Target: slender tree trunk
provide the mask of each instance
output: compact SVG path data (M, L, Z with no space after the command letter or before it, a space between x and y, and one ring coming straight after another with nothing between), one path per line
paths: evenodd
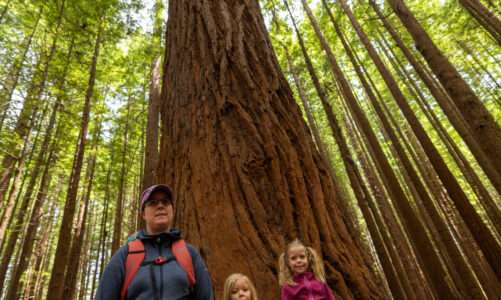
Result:
M88 208L94 181L95 165L96 164L97 152L101 131L101 125L99 120L94 135L93 140L94 144L92 148L93 152L92 156L89 160L87 170L87 185L82 205L80 208L80 215L78 220L78 224L75 230L75 233L70 252L68 268L66 272L62 299L73 299L77 288L77 278L79 267L81 260L82 248L84 248L84 239L86 231Z
M434 83L434 79L428 75L426 71L418 60L414 57L409 49L405 45L395 30L374 2L371 0L370 3L376 12L386 28L391 35L395 42L407 59L412 65L416 72L423 81L454 127L461 136L494 186L501 195L501 175L491 163L491 162L479 145L478 137L472 134L472 131L467 126L463 119L460 117L457 109L448 96L445 91L443 91Z
M317 147L334 180L333 181L334 188L337 194L340 195L340 204L345 222L352 237L357 243L360 248L364 247L364 244L359 233L360 232L355 219L349 207L349 199L347 194L340 185L340 181L336 173L332 167L332 163L326 150L325 144L323 142L321 137L311 110L308 97L293 63L292 59L289 54L288 50L284 45L284 49L287 58L289 69L292 75L305 111L309 126L313 135Z
M111 200L110 193L111 195L110 188L111 176L112 170L112 166L114 163L114 157L112 152L109 165L107 170L105 191L104 206L103 211L104 217L102 218L101 227L100 225L101 230L99 246L99 253L98 257L100 257L99 268L99 277L101 279L104 268L104 262L107 261L108 252L106 246L108 234L108 210L109 204ZM95 290L95 282L94 280L92 290L92 296L94 296Z
M93 234L95 227L96 214L91 214L91 217L89 221L89 230L86 230L86 237L84 243L85 246L84 251L84 259L80 260L82 261L80 268L79 269L83 271L80 274L80 282L78 292L79 292L75 299L84 300L89 290L89 282L91 281L92 275L91 270L93 259L92 255L94 242L93 238ZM95 205L91 209L91 211L96 208Z
M419 219L406 199L405 194L400 186L396 177L383 154L381 149L363 114L356 104L356 100L353 95L337 63L331 50L322 34L318 25L314 22L314 18L310 10L305 6L308 15L319 38L323 48L326 52L334 74L339 74L335 77L343 81L342 86L344 85L344 94L352 99L347 102L359 121L365 119L362 127L370 143L372 148L377 154L379 167L386 178L394 183L390 185L393 198L398 208L397 210L401 215L401 219L404 223L407 230L413 238L412 241L428 277L435 286L435 289L439 294L446 295L451 298L457 298L458 294L441 262L440 256L430 247L431 241L426 232L425 226Z
M0 23L1 25L6 15L9 8L10 2L13 0L7 0L7 1L3 8L1 13L0 14Z
M116 205L113 236L111 251L113 254L120 247L121 243L122 234L123 212L124 203L125 199L126 187L127 164L128 142L129 120L131 101L131 96L129 95L127 102L127 111L124 129L124 133L122 149L121 166L119 185L119 190Z
M3 211L2 218L0 224L0 248L3 248L3 245L7 237L7 229L11 228L11 224L12 218L16 209L20 203L19 198L20 194L18 192L23 189L19 189L19 183L23 177L23 173L25 169L25 162L23 159L16 168L14 175L14 180L13 182L7 198L7 204ZM28 149L28 138L26 138L23 147L21 151L21 156L25 156ZM26 178L24 176L23 180Z
M498 82L497 78L491 73L479 59L475 53L473 53L472 49L469 48L465 42L461 41L456 41L456 44L458 44L460 48L470 56L473 60L475 64L476 65L486 74L487 74L490 80L495 86L498 90L501 90L501 86Z
M333 135L340 150L351 184L363 213L364 217L367 215L369 231L373 237L377 251L382 258L383 268L388 273L389 281L389 285L392 290L400 299L404 298L405 293L401 290L401 286L397 275L391 263L387 250L384 246L377 228L373 220L373 216L368 213L366 201L373 201L369 199L369 194L365 186L360 180L360 176L354 166L354 161L349 152L347 144L342 136L340 127L332 113L328 113L330 124ZM297 87L306 112L307 118L311 128L318 147L326 162L331 163L327 158L327 154L314 120L305 91L287 49L284 47L290 69ZM322 98L322 103L326 103L324 110L333 111L325 97L325 92L321 90L317 92ZM322 88L317 83L319 82L314 73L311 74L315 83L316 88Z
M83 110L82 117L81 127L79 135L79 139L74 158L63 215L62 223L60 228L59 235L53 267L52 275L49 284L47 298L56 300L62 297L64 278L66 269L68 264L69 252L69 246L67 242L71 240L72 230L72 226L74 219L76 200L81 171L85 149L87 132L89 123L89 119L96 75L96 70L102 38L103 25L101 21L98 25L98 31L96 38L92 62L89 73L89 82L87 88Z
M374 202L379 200L374 199L381 193L374 191L370 198L370 191L365 185L361 176L355 166L351 166L349 172L357 174L357 178L353 181L363 188L366 195L364 201L358 202L368 226L370 233L383 267L384 273L388 281L389 288L392 294L395 299L416 299L415 293L412 289L408 279L408 275L405 271L401 258L395 251L395 244L388 238L387 229L381 221L381 218L377 214ZM355 141L355 135L354 130L350 124L346 122L347 133L351 138L353 147L358 155L361 169L364 170L370 186L376 191L379 185L375 182L371 169L367 167L367 163L363 156L362 151Z
M496 232L501 233L501 213L494 200L489 193L478 177L468 161L464 156L459 148L449 135L447 131L443 126L419 88L412 79L389 45L385 44L382 48L386 48L385 54L392 53L393 59L388 56L388 59L395 62L394 69L399 73L401 77L406 78L408 83L412 86L408 89L413 95L422 110L444 143L447 149L473 189L480 203L489 217L493 226L498 231Z
M227 276L227 253L233 253L234 268L253 276L263 299L278 299L276 284L276 261L287 240L298 237L319 250L325 259L328 281L342 299L382 298L382 289L374 284L374 278L365 265L359 249L354 246L336 204L337 200L329 173L319 171L327 168L316 149L286 80L280 71L267 34L257 1L226 1L170 0L166 60L162 96L162 135L159 168L159 180L173 185L177 224L188 233L189 240L199 246L214 279L217 295L221 292L223 279ZM334 209L327 213L328 201L332 201ZM228 234L217 234L222 228ZM246 239L234 239L243 235ZM256 254L249 257L249 251Z
M296 30L297 34L300 41L301 49L306 62L307 69L314 84L316 90L321 100L322 105L327 116L331 130L338 146L341 148L345 142L343 140L341 129L334 114L331 106L327 98L327 95L322 87L314 69L310 58L306 51L301 37L299 31ZM342 151L345 155L344 158L349 159L348 152L347 148ZM324 159L326 163L329 160ZM292 19L292 14L290 14L290 15ZM362 196L359 193L358 196ZM353 233L354 237L356 235ZM295 23L295 20L292 21Z
M48 186L50 178L50 169L57 154L56 145L57 134L51 147L48 147L48 142L52 136L50 133L45 135L44 141L38 158L37 157L37 164L42 165L42 162L38 161L38 160L43 159L44 153L49 153L45 168L40 183L39 190L36 196L28 223L27 222L26 235L22 243L20 258L18 265L14 267L11 277L9 288L7 294L6 299L17 299L19 294L16 294L22 290L19 287L19 282L23 273L27 270L29 262L32 252L35 240L34 240L39 223L40 213ZM29 204L31 197L26 198L26 193L25 195L20 212L23 211L22 216L18 216L18 223L24 220L24 213L28 212L27 207L24 207ZM56 112L54 111L52 114L48 130L49 132L54 125ZM35 184L32 182L32 189L35 189ZM12 240L12 243L16 243L17 238ZM57 109L57 104L53 109Z
M28 212L27 207L30 203L32 194L35 190L37 181L39 178L39 173L42 169L45 159L46 153L50 153L46 165L41 181L39 190L42 191L46 188L48 175L47 172L50 167L53 156L57 156L55 148L55 141L50 148L49 144L53 136L52 133L56 122L56 118L60 108L63 95L59 94L56 99L53 107L49 123L45 132L43 141L32 171L30 175L30 180L23 198L18 222L24 222L24 214ZM43 203L42 201L45 197L39 192L34 201L33 208L29 219L21 252L21 258L18 264L14 269L11 279L6 299L16 299L20 290L18 285L23 273L27 270L33 247L37 227L39 223L40 213ZM67 62L59 82L59 90L63 90L67 72L69 67L73 49L73 40L68 51ZM54 140L57 140L59 133L56 132Z
M8 74L6 79L4 83L4 88L0 96L7 96L0 103L2 111L0 118L0 132L2 132L3 127L5 119L8 113L12 99L13 94L19 82L19 78L25 61L36 31L42 14L43 6L41 6L38 16L32 31L27 40L24 44L25 45L21 56L16 60Z
M156 167L158 162L159 150L158 136L159 130L160 98L161 86L160 79L161 73L160 75L161 60L158 56L154 61L152 67L151 79L149 96L150 100L148 106L148 113L146 135L145 155L144 162L144 170L142 184L142 190L156 183Z
M473 299L478 299L485 298L483 287L466 260L461 251L460 245L455 242L452 233L447 224L441 215L435 201L428 197L423 185L420 189L426 194L421 197L424 201L424 203L417 202L418 207L424 208L431 219L439 234L435 234L435 238L441 254L446 260L450 272L454 279L454 282L458 282L457 286L461 291L464 297L470 296ZM421 107L430 120L435 126L441 126L436 124L438 121L429 116L432 112L430 107L426 107ZM422 93L413 97L421 104L424 101ZM415 180L419 180L417 173L413 171ZM392 61L398 59L395 57L387 57ZM451 141L445 140L446 146L449 146ZM426 163L417 159L416 164ZM435 128L442 133L443 128ZM403 77L407 77L404 73L399 75ZM386 49L386 51L391 51L391 49ZM408 90L412 91L411 86ZM448 148L452 151L456 150ZM415 90L419 93L421 91ZM400 73L397 68L397 72Z
M412 133L405 132L400 134L401 140L405 142L409 153L415 153L416 157L416 166L421 170L422 178L427 182L431 190L438 200L438 204L446 217L445 219L454 234L454 238L464 251L475 271L476 276L481 280L487 295L494 295L499 294L496 284L497 280L492 270L487 263L483 266L484 258L480 256L478 249L472 239L464 238L466 236L471 236L467 228L463 228L459 237L457 233L459 227L452 220L453 218L445 212L444 203L450 202L447 195L444 191L442 185L417 141ZM386 113L390 118L394 127L398 129L399 127L396 121L392 118L386 105L381 100L381 102ZM376 87L369 76L368 79L373 87ZM448 209L451 210L452 206L447 204ZM412 145L408 145L408 139ZM367 71L363 71L367 74ZM475 248L475 250L470 249Z
M488 9L478 0L459 0L459 2L470 14L473 17L487 30L498 44L501 44L501 21L493 12Z
M43 248L48 244L53 222L51 220L52 215L55 205L53 204L49 204L46 209L47 211L41 216L41 220L42 226L40 226L40 231L41 237L36 246L37 250L34 253L34 263L32 267L31 281L34 283L25 289L25 299L31 299L35 298L35 290L37 285L39 284L40 274L42 272L41 268L43 264ZM51 176L49 176L47 187L49 186L51 180ZM44 191L47 192L48 188Z
M455 242L451 232L442 217L439 213L434 201L430 196L426 188L420 179L418 174L415 170L412 163L405 153L405 151L379 103L382 98L378 93L379 100L377 100L358 65L358 63L355 59L343 38L338 29L337 29L347 53L350 58L371 102L394 146L399 158L403 165L419 195L419 198L423 201L416 201L417 206L425 209L427 214L431 217L432 223L437 229L441 236L435 235L437 241L442 241L445 245L440 252L445 257L449 257L453 265L449 265L449 271L455 278L455 282L461 282L457 286L462 292L463 296L469 296L475 299L481 299L483 296L482 288L461 253L459 246ZM459 272L462 276L454 276ZM441 242L436 244L441 248ZM387 52L392 49L386 49Z
M355 129L356 125L346 121L346 127L349 131L349 136L353 141L352 143L356 149L362 169L367 179L368 187L371 187L374 197L377 201L377 205L371 201L367 201L371 212L375 219L377 225L390 252L392 262L396 269L399 277L406 291L406 297L413 299L432 298L434 295L429 284L427 283L424 275L420 270L417 264L417 260L405 235L394 214L388 199L390 195L385 193L383 185L374 171L377 167L374 151L371 151L370 146L360 134ZM374 162L374 166L370 164L369 159L367 155L371 156ZM363 150L365 143L368 149ZM384 181L384 177L380 179Z
M50 271L50 260L52 253L50 245L54 242L55 238L55 224L53 220L51 220L50 227L48 242L44 244L40 244L37 252L42 256L42 260L39 273L36 282L35 290L33 294L39 296L44 294L44 290L48 283ZM54 211L48 216L53 216L55 220L59 216L56 210L57 204L54 204ZM57 188L56 191L59 192L61 188ZM62 182L59 183L62 184Z
M361 40L382 76L394 98L408 121L419 140L437 173L447 190L465 221L475 237L482 251L501 278L501 260L497 259L497 253L501 252L501 248L493 235L477 213L454 176L449 169L435 147L404 97L396 82L389 71L383 63L358 23L344 0L340 2ZM445 289L437 286L437 290L445 293ZM392 5L397 1L403 5L403 3L397 0L389 0ZM473 131L477 134L488 133L488 132L478 132ZM446 83L441 83L449 90ZM434 284L441 281L433 280ZM450 95L453 99L455 95Z
M30 128L29 124L30 120L29 118L32 114L33 110L36 110L37 102L41 100L41 96L44 90L49 71L49 67L54 56L59 36L59 31L63 16L64 8L64 0L60 7L55 34L51 47L41 75L40 82L37 82L38 77L34 74L32 90L29 91L22 108L14 130L18 138L23 139L28 135ZM0 175L0 205L3 201L4 193L10 181L15 163L19 159L18 155L20 150L17 146L13 150L2 159L2 172Z
M393 173L393 177L389 179L385 179L387 184L394 187L397 193L400 192L401 197L405 197L396 178L378 143L374 133L372 131L368 122L357 103L355 98L343 74L329 48L321 34L319 36L325 49L329 55L329 59L333 68L333 71L342 89L343 95L357 118L357 122L361 124L364 129L365 134L368 135L370 141L372 141L372 145L375 149L374 155L378 157L376 160L382 162L377 166L382 166L390 177ZM314 73L313 68L303 45L302 38L298 35L299 42L304 56L310 71ZM414 290L418 293L423 293L424 291L422 283L419 283L415 280L413 280ZM410 255L407 255L406 267L411 268L406 272L402 272L402 274L415 274L416 272L410 270L413 268L409 259ZM397 240L399 244L400 253L403 254L406 248L401 242L403 240L400 236ZM387 214L387 219L389 219L391 214ZM380 200L387 201L386 199L380 198ZM320 30L315 30L319 33L320 33ZM332 109L326 110L331 111Z
M389 4L412 36L417 48L421 53L432 70L445 88L474 134L478 139L480 145L497 171L501 174L501 130L492 116L486 109L467 83L462 78L455 68L436 46L417 20L412 14L403 1L399 0L388 0ZM497 264L497 269L501 271L501 266ZM493 255L486 254L488 257Z
M9 200L15 210L8 207L1 226L0 231L1 237L5 239L6 235L5 230L9 228L10 234L6 243L3 240L1 245L6 247L2 257L0 267L0 291L3 291L5 277L10 260L15 267L17 259L15 259L16 241L21 238L24 232L25 220L25 214L29 209L29 201L24 198L21 201L23 187L28 177L28 173L25 173L20 188L19 185L19 180L22 175L26 161L24 158L28 149L31 130L25 138L25 140L21 154L21 159L18 161L19 165L16 169L15 173L14 181L10 192L9 199L16 199L12 201ZM41 130L41 126L45 118L46 108L39 121L37 128L37 135L31 150L32 150L27 161L28 166L31 162L32 155L37 147L39 134ZM34 111L31 120L36 120L36 111ZM18 211L14 217L13 211ZM30 123L29 127L32 127Z

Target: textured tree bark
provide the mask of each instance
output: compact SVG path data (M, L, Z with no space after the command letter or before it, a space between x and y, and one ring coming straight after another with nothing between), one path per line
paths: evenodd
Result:
M375 285L373 276L364 264L362 257L350 237L337 207L336 198L329 173L314 145L287 83L280 70L269 41L257 1L230 1L170 0L166 60L162 96L162 133L159 172L160 181L172 185L174 189L177 225L184 229L190 241L199 246L213 277L217 294L221 294L224 277L235 271L247 273L255 282L263 299L278 299L276 260L289 239L299 237L320 251L325 260L328 273L328 282L342 299L376 299L382 297L381 288Z
M69 253L69 247L68 243L71 239L76 205L76 201L87 137L88 126L91 107L91 102L93 95L96 76L96 70L102 38L102 25L100 22L96 38L93 57L89 73L89 80L86 93L82 116L81 126L78 143L76 148L66 199L56 252L48 291L47 298L56 300L62 297L64 277L68 263Z
M364 258L368 258L367 255L371 256L369 250L364 244L364 243L361 239L360 229L358 227L354 216L349 207L348 196L341 186L335 171L332 167L332 163L326 150L326 147L322 139L311 110L309 100L298 73L294 65L287 48L284 45L284 50L287 57L289 70L292 74L294 82L298 90L299 97L303 105L305 113L307 118L308 124L314 138L315 143L333 179L332 183L340 201L340 205L341 211L351 237L356 241L358 247L363 248ZM315 78L316 86L315 84L316 89L321 88L319 84L319 80ZM320 91L318 94L324 96L323 102L326 101L324 92ZM372 265L370 258L365 260L368 265ZM316 77L315 74L311 74L312 77ZM332 125L330 125L331 129L334 130Z

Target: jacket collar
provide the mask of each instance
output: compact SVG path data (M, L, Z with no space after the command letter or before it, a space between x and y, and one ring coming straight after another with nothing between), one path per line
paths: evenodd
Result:
M181 231L177 229L170 229L169 231L158 234L152 235L147 234L145 230L143 229L139 231L138 230L136 237L137 238L143 240L153 240L153 239L157 240L159 239L168 241L172 242L181 239Z
M296 282L302 282L306 279L309 280L313 280L315 279L315 275L311 272L308 271L300 274L294 275L293 280Z

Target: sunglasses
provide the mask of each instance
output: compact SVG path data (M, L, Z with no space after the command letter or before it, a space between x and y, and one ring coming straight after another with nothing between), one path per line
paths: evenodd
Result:
M152 199L147 201L144 205L147 207L151 207L159 205L161 202L161 204L166 206L170 204L172 204L172 200L168 198L165 198L161 199Z

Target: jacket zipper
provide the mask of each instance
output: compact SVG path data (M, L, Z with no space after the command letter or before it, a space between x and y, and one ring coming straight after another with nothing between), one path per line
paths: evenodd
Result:
M160 284L159 282L160 288L160 299L163 299L163 265L161 265L159 266L160 278ZM161 250L161 244L159 243L157 244L159 255L160 256L162 255Z
M308 300L315 300L312 293L311 285L309 280L305 277L305 282L308 292Z

